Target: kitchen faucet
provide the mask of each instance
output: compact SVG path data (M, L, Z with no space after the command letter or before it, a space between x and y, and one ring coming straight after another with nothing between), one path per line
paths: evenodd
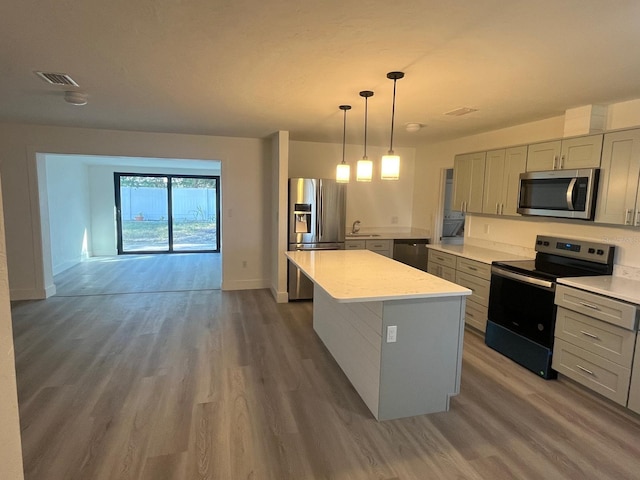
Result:
M360 224L361 224L360 220L355 220L352 225L352 229L351 233L355 234L355 233L359 232L360 228Z

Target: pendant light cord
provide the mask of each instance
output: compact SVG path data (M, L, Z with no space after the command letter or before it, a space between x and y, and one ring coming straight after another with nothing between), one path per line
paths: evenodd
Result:
M343 132L343 145L342 160L342 164L345 164L345 149L346 125L346 119L347 109L343 109L344 113Z
M368 108L368 97L365 97L365 112L364 133L364 154L363 159L367 159L367 149L366 151L367 145L367 128Z
M393 153L393 139L394 127L395 111L396 89L396 85L397 79L394 78L393 96L392 109L391 129L390 142L390 148L389 153Z

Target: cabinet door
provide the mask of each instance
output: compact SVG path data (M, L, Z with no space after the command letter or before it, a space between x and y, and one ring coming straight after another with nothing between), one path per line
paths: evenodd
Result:
M471 169L471 181L468 204L465 211L472 213L482 213L484 186L485 169L486 159L486 152L478 152L470 155Z
M505 167L505 159L506 149L502 149L487 152L486 157L486 161L484 183L484 195L482 213L489 214L500 214L501 205L503 196L503 191Z
M502 197L501 201L502 205L500 212L503 215L517 215L517 211L519 191L519 177L521 173L525 172L527 159L527 146L520 146L506 149L505 158L505 166L503 178L502 193Z
M471 184L471 157L468 153L454 156L454 172L453 185L454 189L453 194L453 202L452 209L455 211L464 211L464 203L468 203Z
M595 222L622 225L634 223L633 211L636 206L636 201L638 186L638 180L640 176L640 129L611 133L605 135L602 154L602 160L596 209Z
M553 141L529 145L528 149L526 167L526 172L551 170L555 169L557 165L561 151L561 140Z
M564 140L562 142L562 148L559 168L564 169L595 168L600 166L603 141L603 134L598 134L585 137L580 137Z

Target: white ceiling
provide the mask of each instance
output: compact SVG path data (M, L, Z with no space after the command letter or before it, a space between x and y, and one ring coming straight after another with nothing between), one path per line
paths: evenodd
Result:
M23 122L129 130L251 137L263 137L278 130L288 130L292 140L342 142L342 114L337 105L345 103L354 105L347 118L348 143L362 143L364 102L357 92L369 88L376 93L369 101L369 144L386 145L389 141L393 81L386 79L387 71L402 70L407 76L397 83L396 130L395 145L407 146L479 132L563 114L566 109L588 104L606 104L640 97L640 0L613 0L321 0L146 0L124 1L86 0L5 0L0 8L0 121ZM89 96L89 104L80 108L63 102L63 87L49 86L32 73L37 70L68 73ZM461 117L443 116L444 112L463 106L476 107L480 111ZM409 121L428 125L417 133L408 133L402 128Z

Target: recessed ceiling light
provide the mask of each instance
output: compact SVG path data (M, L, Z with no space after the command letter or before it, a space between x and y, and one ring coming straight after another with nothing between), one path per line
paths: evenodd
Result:
M64 86L72 86L79 87L78 83L73 80L69 75L62 73L56 73L36 71L35 74L43 80L48 83L53 85Z
M454 116L460 116L475 112L479 110L469 107L460 107L462 108L455 109L448 112L444 113L445 115Z

